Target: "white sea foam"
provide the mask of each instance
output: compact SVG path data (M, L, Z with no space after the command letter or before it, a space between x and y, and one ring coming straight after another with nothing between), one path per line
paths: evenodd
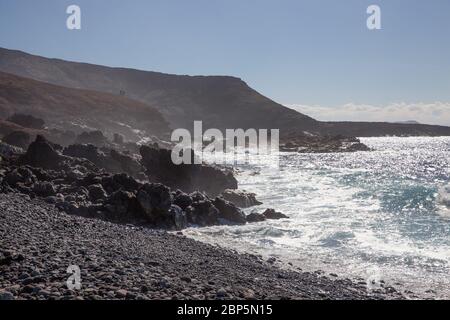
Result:
M431 295L450 298L450 221L443 217L450 190L444 188L438 191L439 186L448 184L450 180L450 138L369 138L362 141L378 151L361 153L335 154L301 154L289 153L280 155L280 170L264 165L264 160L259 167L246 166L237 177L241 188L255 193L264 204L255 208L246 209L247 213L253 210L261 211L270 206L288 215L291 219L276 221L269 221L241 226L221 226L187 230L187 234L197 239L267 256L277 256L307 270L319 269L350 277L367 277L367 271L375 268L380 271L381 278L394 286L400 286L424 295L427 290L432 289L436 292Z

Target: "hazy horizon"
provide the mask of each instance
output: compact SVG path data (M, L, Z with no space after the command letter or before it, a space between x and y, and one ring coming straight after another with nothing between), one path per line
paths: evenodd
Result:
M188 4L181 1L134 1L132 5L118 1L59 1L45 0L34 6L23 0L5 0L0 3L0 46L42 56L109 66L130 68L174 74L201 75L227 75L241 78L260 93L286 106L301 106L296 109L320 120L383 121L398 121L415 120L422 123L450 125L450 91L450 43L447 39L450 28L450 5L449 1L437 0L432 5L419 1L351 0L342 5L330 0L315 1L260 1L257 6L239 1L213 1L197 0ZM82 30L68 30L66 26L66 7L72 4L79 4L82 14ZM372 3L381 7L382 30L368 30L366 26L367 8Z

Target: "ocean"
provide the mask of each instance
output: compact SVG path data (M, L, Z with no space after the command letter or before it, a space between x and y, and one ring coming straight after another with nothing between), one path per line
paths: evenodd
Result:
M246 213L254 211L261 212L266 208L273 208L288 215L290 219L249 224L242 226L220 226L186 229L185 234L198 240L268 257L273 257L306 271L322 270L326 274L333 273L339 276L374 283L382 281L405 292L412 291L421 297L450 298L450 207L450 193L444 188L450 184L450 137L384 137L380 138L361 138L362 142L375 150L370 152L330 154L314 154L280 153L279 158L279 168L275 168L270 157L258 159L257 165L239 165L237 177L240 188L257 194L257 199L263 202L261 206L245 209Z

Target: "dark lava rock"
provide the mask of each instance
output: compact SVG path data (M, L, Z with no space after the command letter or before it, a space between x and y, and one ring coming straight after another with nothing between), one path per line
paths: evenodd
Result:
M261 214L267 219L273 219L275 220L288 218L290 218L282 213L278 212L273 209L267 209Z
M37 195L43 197L47 197L52 196L56 194L56 191L54 186L51 182L45 181L38 181L40 182L36 182L33 187L33 192Z
M179 190L177 190L174 195L174 204L178 206L183 210L184 210L188 207L193 203L193 200L190 195L187 194Z
M219 224L220 215L219 211L212 203L209 199L197 192L191 195L193 201L192 205L186 208L186 212L189 223L200 226L206 226Z
M94 184L89 186L88 185L89 197L92 201L103 199L107 198L107 194L103 188L104 187L100 184Z
M263 214L254 212L253 212L246 216L247 222L253 223L254 222L261 222L266 220L266 218Z
M136 197L133 193L121 190L118 190L110 195L106 201L105 207L109 213L107 217L109 219L121 221L125 221L129 222L136 214Z
M245 224L247 220L245 214L238 208L232 203L223 199L223 198L218 197L214 200L213 205L219 210L221 218L233 223L241 224Z
M137 200L143 212L147 217L151 221L156 221L168 216L168 212L172 205L173 199L170 189L162 184L149 183L151 184L146 184L140 188L137 194Z
M18 167L20 168L13 169L13 170L6 173L4 180L11 186L15 186L19 183L28 184L33 184L36 180L37 179L35 175L31 172L31 170L25 167Z
M71 145L64 149L64 155L72 157L83 158L89 160L98 167L102 168L111 173L126 173L136 178L145 178L144 169L137 160L130 156L112 149L107 149L105 153L92 144L74 144L76 145Z
M366 151L370 151L370 148L360 142L358 138L339 135L326 135L308 134L296 132L294 133L286 134L281 138L280 145L280 151L306 153L338 153L345 152Z
M46 169L54 169L59 167L63 157L55 150L55 146L42 136L38 135L35 141L31 143L27 151L24 155L19 158L19 164L29 165L34 167L38 167Z
M144 169L139 162L139 161L132 157L123 153L117 151L112 148L109 153L110 158L118 164L120 172L124 172L134 177L142 180L146 178L144 173Z
M121 174L110 175L106 176L101 179L101 183L106 192L109 193L122 189L131 192L136 192L140 188L142 184L138 182L132 177L125 173L119 173Z
M151 146L141 146L140 151L142 158L141 162L145 169L150 181L160 182L174 189L178 189L189 193L198 190L205 192L211 196L215 196L227 189L237 189L237 181L230 170L224 169L214 166L202 164L184 164L176 165L172 162L171 155L171 150L159 148L156 144Z
M256 196L254 193L250 193L246 192L243 190L236 190L226 189L221 195L224 199L233 203L237 206L241 208L246 208L262 204L263 203L257 200L256 201Z
M10 145L21 148L25 149L28 148L28 147L31 142L32 138L30 134L26 132L22 131L13 131L7 135L2 138L2 141Z

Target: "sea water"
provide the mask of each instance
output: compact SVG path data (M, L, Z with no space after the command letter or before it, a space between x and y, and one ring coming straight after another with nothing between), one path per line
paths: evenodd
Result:
M315 154L279 153L279 168L270 165L273 159L259 159L258 164L241 166L237 175L239 188L256 193L264 205L246 209L246 214L254 211L261 212L266 208L273 208L288 215L289 219L268 221L240 226L218 226L203 228L191 228L185 231L187 235L199 240L265 256L274 256L306 271L320 270L360 280L377 278L404 291L412 291L423 297L450 297L450 137L444 137L385 137L379 138L363 138L362 142L375 150L370 152Z

